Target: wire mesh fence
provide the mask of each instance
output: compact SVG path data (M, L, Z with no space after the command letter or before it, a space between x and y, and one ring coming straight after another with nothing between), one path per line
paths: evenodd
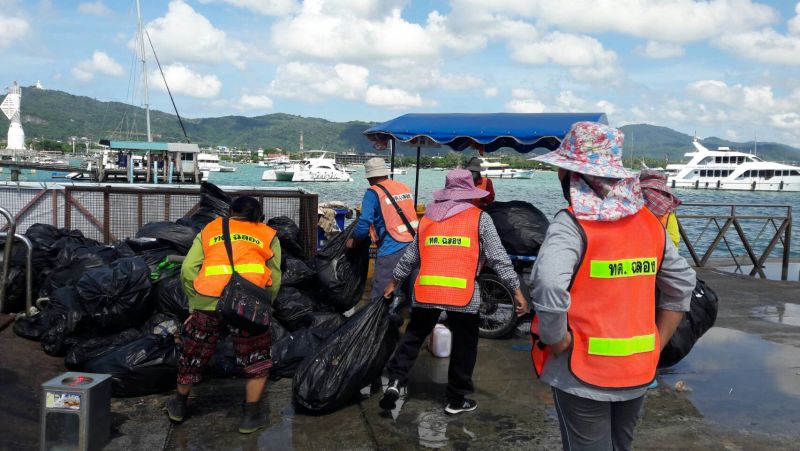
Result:
M0 205L8 209L17 218L17 231L24 231L33 223L45 223L60 227L81 230L85 236L107 243L127 237L133 237L142 226L150 222L175 221L194 212L199 206L201 189L197 186L180 187L113 185L104 186L84 184L69 185L37 183L0 183ZM224 192L233 198L243 195L255 197L262 205L266 217L288 216L300 227L300 240L309 259L315 254L318 218L317 213L317 195L301 189L246 188L226 187Z

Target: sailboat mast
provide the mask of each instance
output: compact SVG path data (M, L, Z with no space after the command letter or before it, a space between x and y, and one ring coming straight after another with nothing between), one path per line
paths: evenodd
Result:
M144 104L146 116L147 138L148 143L152 141L150 117L148 84L146 64L144 40L144 35L142 25L141 15L140 0L136 0L137 14L137 25L139 38L141 63L142 69L143 90L144 94Z

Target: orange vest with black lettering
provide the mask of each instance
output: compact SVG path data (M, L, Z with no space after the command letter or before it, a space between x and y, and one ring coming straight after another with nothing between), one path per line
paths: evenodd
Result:
M420 269L414 288L417 302L462 307L467 306L473 296L480 255L479 224L481 209L471 207L438 223L424 216L421 222L418 235L418 243L420 255Z
M573 339L569 366L576 379L589 386L608 389L624 389L648 386L655 376L660 353L660 339L656 325L656 277L663 259L666 240L665 231L659 220L645 207L635 214L613 222L579 220L569 211L585 238L585 249L569 290L571 302L567 316L569 329ZM532 356L536 373L540 376L547 362L549 348L538 340L538 318L532 322Z
M413 237L405 224L398 214L391 201L383 190L376 186L369 187L377 194L381 212L385 225L387 231L395 241L407 243L413 241ZM380 185L384 187L395 200L411 226L416 229L419 224L417 217L414 199L409 187L403 183L389 179L379 182ZM377 235L375 228L371 225L370 234L373 242L377 243L381 239Z
M271 247L272 240L277 235L275 230L260 222L254 222L231 219L229 224L234 263L236 272L249 281L262 288L272 285L271 272L265 263L274 256ZM230 279L233 272L222 234L222 218L217 218L206 226L200 233L203 247L204 258L200 272L193 284L197 293L212 297L219 297Z

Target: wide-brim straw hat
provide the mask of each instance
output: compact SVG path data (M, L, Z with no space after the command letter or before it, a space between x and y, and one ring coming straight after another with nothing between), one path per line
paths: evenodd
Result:
M367 179L372 178L389 176L390 171L386 166L386 161L382 158L376 157L368 160L364 163L365 171L365 176Z
M574 172L594 176L619 179L634 177L622 164L622 151L624 140L624 135L620 130L602 123L588 122L576 122L572 127L561 143L560 147L554 151L535 158L534 160Z
M433 192L433 199L436 201L461 200L478 199L488 196L489 192L475 187L471 172L465 169L455 169L448 172L446 176L445 185L444 189L440 189Z

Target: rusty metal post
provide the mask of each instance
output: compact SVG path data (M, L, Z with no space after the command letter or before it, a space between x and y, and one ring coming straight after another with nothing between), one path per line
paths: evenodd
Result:
M783 254L781 274L781 280L788 280L788 271L791 247L791 239L792 217L792 207L787 205L787 226L785 232L785 236L783 246Z
M70 187L65 187L64 194L65 200L65 204L64 227L71 230L71 221L72 199L72 195Z
M104 244L110 244L110 192L109 194L110 187L106 186L103 192L103 230Z
M55 189L51 189L52 203L52 216L53 226L58 227L58 191Z

